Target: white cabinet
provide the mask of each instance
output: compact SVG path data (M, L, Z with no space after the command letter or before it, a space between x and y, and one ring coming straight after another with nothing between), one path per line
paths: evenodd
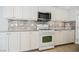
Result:
M21 50L19 51L28 51L33 49L37 49L38 47L38 42L39 44L38 39L38 32L36 31L29 31L27 32L21 32L21 44L20 42L21 48L20 47Z
M8 31L8 19L7 21L4 17L3 19L3 7L0 7L0 31Z
M54 16L55 11L55 7L51 7L51 20L54 21L55 21L55 14Z
M37 20L37 15L38 7L32 6L23 6L23 19L30 20Z
M9 47L9 51L13 52L24 51L28 51L33 49L37 49L38 47L38 42L39 44L38 39L38 31L30 31L26 32L9 32L8 36L9 34L9 45L8 43Z
M31 20L37 20L37 17L38 7L34 6L5 6L7 7L3 7L3 17L6 18L11 19L15 19L20 20L18 19Z
M65 21L69 20L68 16L69 18L68 11L62 8L56 7L55 10L54 14L55 20L60 21L64 21L65 19Z
M9 51L14 52L16 52L20 51L20 32L9 32Z
M18 19L22 19L23 17L23 7L21 6L14 6L13 9L13 14L14 18Z
M61 31L55 31L54 36L54 45L58 45L63 44L63 32Z
M60 20L64 21L62 20L68 21L73 20L76 18L74 17L75 15L73 10L69 10L62 8L57 7L45 6L4 6L6 7L1 7L3 10L3 17L6 18L10 18L8 19L13 18L17 19L15 18L19 19L32 20L37 20L38 16L38 12L50 12L51 14L51 20L54 20L52 19L60 21L58 20Z
M8 49L8 32L0 32L0 50L1 52L5 52L6 51L7 53Z
M51 12L51 8L53 7L47 6L39 6L38 9L39 12Z
M75 35L74 30L62 30L60 31L55 31L54 36L55 39L54 42L55 45L65 44L74 42L74 40L75 36L73 35Z
M30 50L30 40L31 42L29 35L30 35L29 32L22 32L20 33L21 37L21 41L20 46L20 51L26 51Z
M16 6L7 6L3 7L3 17L7 19L14 19L19 18L20 19L21 18L22 20L22 14L23 10L22 12L22 7Z
M39 46L39 40L38 42L39 38L38 35L38 31L31 31L30 34L30 45L31 49L37 49Z
M30 44L29 40L30 42L29 36L29 32L10 32L9 35L9 51L12 52L25 51L30 50Z
M76 14L74 10L69 10L71 11L68 10L69 17L68 15L69 19L69 21L76 21Z
M14 15L12 14L14 14L13 10L13 6L7 6L3 7L3 17L5 18L9 18L9 19L14 17Z
M68 31L63 31L63 32L64 37L63 35L64 43L70 43L74 42L75 38L75 31L73 30L66 30Z

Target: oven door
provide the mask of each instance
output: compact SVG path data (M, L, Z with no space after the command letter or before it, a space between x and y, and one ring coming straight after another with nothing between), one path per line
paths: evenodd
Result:
M47 43L52 42L52 36L43 36L42 39L42 43Z
M54 48L53 40L54 41L53 35L52 31L53 32L52 30L44 30L43 32L43 30L38 33L40 33L39 37L40 35L39 39L40 37L39 41L40 39L39 44L39 50L43 50L51 48Z
M39 38L40 42L40 44L39 42L40 46L46 46L53 45L53 36L51 31L41 31L40 34L40 40Z

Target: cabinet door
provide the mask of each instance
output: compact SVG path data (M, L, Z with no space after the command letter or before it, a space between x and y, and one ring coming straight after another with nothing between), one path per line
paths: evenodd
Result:
M17 52L20 51L20 33L18 32L10 32L9 35L9 51L13 52Z
M39 12L51 12L51 8L53 7L47 6L39 6L38 9Z
M38 31L34 31L30 32L30 38L31 46L30 44L32 50L33 49L37 49L39 47L38 43L39 45L39 41L37 40L39 40L38 35Z
M5 18L9 18L9 19L14 17L13 12L13 7L11 6L7 6L3 7L3 17Z
M0 51L4 51L2 52L8 51L8 33L6 32L0 32Z
M69 10L71 11L68 10L69 17L68 15L69 19L69 21L75 21L76 19L76 15L74 10Z
M55 14L54 16L55 11L55 7L51 7L51 20L54 21L55 19Z
M13 8L14 18L21 19L23 18L23 7L21 6L14 6Z
M38 8L33 6L24 6L23 9L23 19L30 20L37 20L37 14Z
M64 44L68 43L68 40L70 40L68 36L69 36L69 32L67 31L63 31L63 42Z
M6 18L11 19L9 18L13 19L11 18L15 19L17 18L18 19L22 19L23 15L23 10L22 6L9 6L7 7L3 7L3 17Z
M29 32L21 32L21 41L20 46L21 44L20 49L20 51L26 51L30 50L30 41Z
M64 37L63 35L64 43L70 43L74 42L74 37L75 39L74 33L75 35L74 30L66 30L68 31L64 31L63 33Z
M55 31L54 36L54 44L57 45L63 44L63 34L62 33L64 32L60 31Z
M55 13L54 14L55 20L59 21L70 20L68 18L68 14L67 10L66 10L62 8L58 8L60 7L56 8L55 9Z
M4 16L3 13L4 10L2 9L5 7L0 7L0 31L8 31L8 20L3 17Z
M59 39L57 32L59 31L55 31L54 34L54 45L58 45L58 37Z

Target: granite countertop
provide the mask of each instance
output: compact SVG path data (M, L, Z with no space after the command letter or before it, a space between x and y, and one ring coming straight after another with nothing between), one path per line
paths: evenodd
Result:
M38 29L40 30L34 29L36 30L10 30L7 32L22 32L33 31L45 30L49 30L60 31L64 31L62 30L66 31L75 30L73 29Z
M68 31L73 30L75 29L53 29L56 31L64 31L62 30Z
M17 31L19 30L13 31L12 30L7 32L22 32L33 31L39 31L37 30L25 30L21 31L23 30L19 31L21 30Z

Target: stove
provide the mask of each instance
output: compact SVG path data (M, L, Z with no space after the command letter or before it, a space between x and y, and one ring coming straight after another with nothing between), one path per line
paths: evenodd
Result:
M54 30L39 30L39 37L40 35L39 40L39 50L43 50L51 48L54 48L54 42L53 44L54 38L53 36Z

